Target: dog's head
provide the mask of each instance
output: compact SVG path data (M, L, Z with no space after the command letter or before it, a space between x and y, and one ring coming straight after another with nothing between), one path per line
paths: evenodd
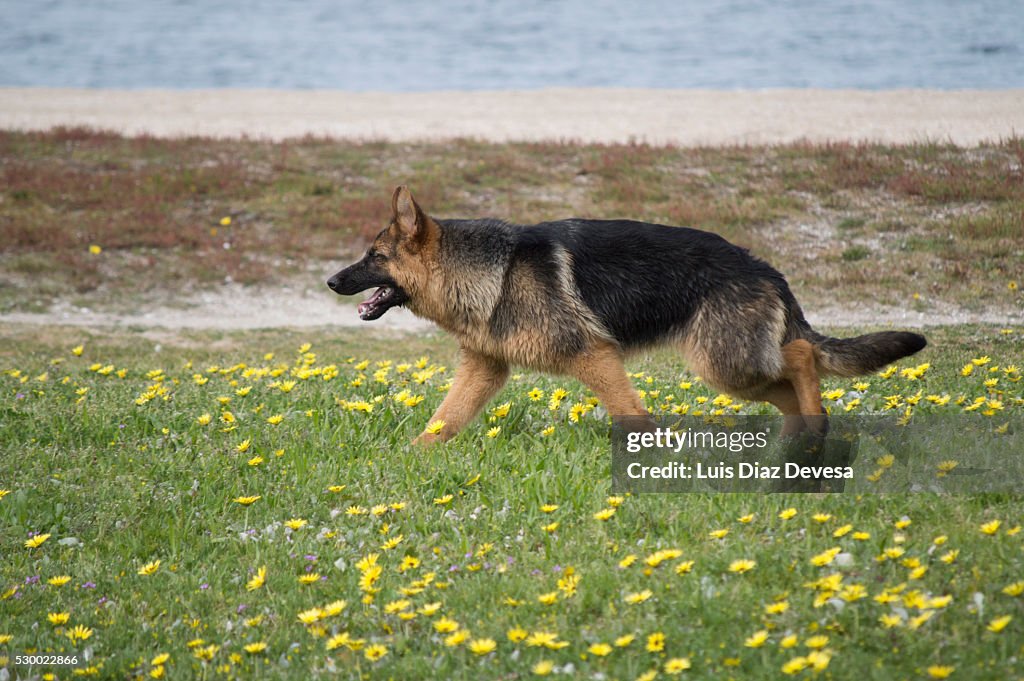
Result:
M362 259L332 276L327 282L328 287L340 295L353 295L371 288L376 289L370 297L358 306L359 317L366 321L378 319L392 307L415 303L416 295L423 290L430 275L430 259L436 249L439 227L419 208L407 186L399 186L394 192L392 200L392 217L388 226L378 234Z

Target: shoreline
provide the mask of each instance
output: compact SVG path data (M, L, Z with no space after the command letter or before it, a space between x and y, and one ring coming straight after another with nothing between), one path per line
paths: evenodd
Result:
M644 142L657 145L700 146L764 145L810 142L852 141L897 144L933 141L969 146L1024 134L1024 90L861 90L779 89L735 91L561 88L521 91L383 93L312 90L122 90L55 88L0 88L0 130L44 130L60 126L84 126L130 135L150 135L166 138L198 136L279 140L310 135L343 139L400 141L435 140L468 137L492 142L565 140L602 143Z

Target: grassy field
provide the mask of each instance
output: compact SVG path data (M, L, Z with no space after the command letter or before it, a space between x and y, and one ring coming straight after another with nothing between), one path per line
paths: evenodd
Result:
M427 210L438 217L500 217L523 223L567 217L624 217L709 229L749 248L785 273L799 298L842 305L866 300L929 311L941 303L1021 312L1024 298L1007 287L1024 279L1024 142L1020 138L969 149L938 143L898 146L833 144L694 149L634 145L492 144L465 140L418 144L358 143L305 138L279 143L238 140L125 138L80 128L37 134L0 132L0 310L41 311L60 298L93 308L105 305L133 309L141 302L167 300L167 291L186 292L228 279L242 283L274 283L300 276L311 262L319 273L355 253L384 223L393 186L407 183Z
M439 335L389 336L369 330L255 331L111 330L5 324L0 327L0 678L170 678L619 679L623 678L1024 679L1024 503L1018 495L612 495L607 417L581 384L520 372L473 425L450 444L425 451L409 447L450 384L457 356L449 339ZM680 149L630 145L336 142L126 138L76 128L43 134L0 133L0 312L45 310L55 303L134 310L180 300L225 281L269 285L320 276L357 252L384 222L393 185L408 182L431 213L444 217L494 215L525 222L576 215L635 218L707 228L749 247L784 271L798 296L819 308L869 302L928 312L947 306L982 308L1019 320L1024 301L1024 142L1017 139L966 150L951 146L795 145L771 148ZM824 402L834 414L880 414L906 420L946 414L973 428L1019 436L1023 404L1024 328L1007 324L928 328L929 348L881 374L823 384ZM669 354L654 353L630 364L636 386L655 413L768 414L769 409L715 394ZM76 669L14 665L20 654L74 654Z
M455 353L445 337L382 338L366 332L185 333L166 343L130 333L10 326L0 332L0 667L25 675L13 658L27 653L78 653L78 673L101 678L398 678L776 679L1024 678L1024 504L1018 496L864 495L609 495L607 425L580 384L530 373L517 374L487 413L450 444L424 451L409 446L450 383ZM996 428L1020 415L1024 402L1019 363L1024 351L1021 328L961 327L929 330L930 348L892 372L823 385L832 413L953 414ZM765 408L721 399L667 355L651 355L633 363L635 383L652 409L761 413ZM72 678L71 670L36 667L54 678Z

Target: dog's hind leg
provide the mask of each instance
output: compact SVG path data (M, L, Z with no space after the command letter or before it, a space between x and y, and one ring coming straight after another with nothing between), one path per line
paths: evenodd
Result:
M594 392L612 418L625 417L642 417L648 421L650 417L635 388L626 373L621 352L609 343L602 343L573 358L567 371L585 384Z
M806 426L811 432L823 435L827 430L828 424L822 408L820 386L814 347L807 340L800 339L790 342L781 348L784 361L783 376L790 384ZM788 412L783 410L784 415Z
M767 388L758 398L775 406L784 415L783 437L793 435L803 431L805 427L804 419L801 413L799 400L792 383L788 380L783 379Z
M425 431L414 440L414 444L429 444L439 440L447 440L455 436L463 427L475 417L486 404L504 385L510 370L505 362L471 351L463 349L460 363L456 370L454 381L446 396L432 417L430 423L442 421L445 423L438 433L430 433Z

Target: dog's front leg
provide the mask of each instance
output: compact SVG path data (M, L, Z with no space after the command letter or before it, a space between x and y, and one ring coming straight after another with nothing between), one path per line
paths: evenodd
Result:
M431 419L430 423L444 422L438 433L424 431L412 442L423 445L452 438L469 422L475 417L486 404L505 385L509 372L507 363L464 348L461 353L461 361L456 371L454 381L445 398Z

